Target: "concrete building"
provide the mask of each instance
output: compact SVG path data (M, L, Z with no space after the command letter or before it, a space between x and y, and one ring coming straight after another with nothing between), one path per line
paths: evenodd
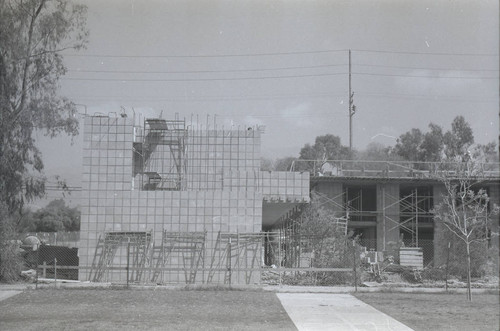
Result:
M407 247L420 247L423 254L423 265L442 265L445 261L446 254L443 250L446 245L441 244L443 230L441 226L435 223L432 211L435 205L439 204L444 193L444 185L434 178L440 163L368 161L305 161L297 160L294 168L311 169L311 191L322 201L322 205L330 209L337 217L348 218L348 229L361 238L361 243L368 248L381 252L389 252L394 246L402 243ZM486 180L481 182L481 187L486 189L492 203L500 205L500 195L498 183L499 175L498 164L485 165ZM492 231L498 233L498 216L496 216ZM492 241L490 245L498 245L498 237Z
M309 174L305 172L260 172L260 127L250 127L236 130L187 124L185 120L146 119L139 124L128 118L94 116L85 119L84 128L81 235L79 252L80 266L88 269L80 272L80 280L122 282L126 280L143 283L259 283L260 273L250 270L260 268L263 260L263 228L268 228L309 200ZM228 265L234 269L248 269L238 274L228 273Z

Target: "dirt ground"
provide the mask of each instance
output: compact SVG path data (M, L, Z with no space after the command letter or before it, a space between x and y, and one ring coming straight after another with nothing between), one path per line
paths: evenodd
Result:
M297 330L274 293L245 291L206 291L136 290L62 290L30 290L0 302L0 330L167 330L258 330L262 329L275 330Z
M416 293L358 293L354 295L359 299L405 324L416 331L431 330L477 331L482 330L487 331L500 330L500 307L498 294L473 294L472 302L467 302L465 294L438 294Z

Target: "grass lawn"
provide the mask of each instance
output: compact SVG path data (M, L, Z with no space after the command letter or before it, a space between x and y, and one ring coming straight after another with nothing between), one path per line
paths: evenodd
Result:
M274 293L245 291L196 291L152 290L96 290L82 289L74 290L30 290L0 302L0 330L156 330L258 330L262 329L275 330L297 330Z
M483 330L488 331L499 330L500 311L499 298L498 294L473 294L471 302L466 301L466 294L442 294L398 293L358 293L354 295L360 299L417 331L424 330L453 330L457 331L466 330Z

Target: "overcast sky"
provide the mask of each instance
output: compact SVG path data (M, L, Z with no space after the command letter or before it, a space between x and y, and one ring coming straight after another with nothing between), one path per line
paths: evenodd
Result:
M122 106L131 117L132 109L146 117L175 115L206 124L208 114L211 125L215 116L217 125L225 128L259 124L267 127L261 143L264 157L297 156L304 143L313 143L316 136L331 133L341 137L343 144L348 145L348 49L352 49L352 84L357 112L353 118L353 140L355 148L362 149L373 140L393 146L396 137L414 127L425 130L431 121L448 130L454 117L462 114L471 125L478 143L484 143L498 139L499 45L498 1L454 1L448 0L412 1L207 1L87 0L90 36L88 48L80 53L67 52L65 58L69 71L61 83L61 93L80 105L81 112L120 113ZM40 145L45 156L46 175L61 174L73 185L80 185L81 145L79 137L72 146L67 137L49 141L40 137Z

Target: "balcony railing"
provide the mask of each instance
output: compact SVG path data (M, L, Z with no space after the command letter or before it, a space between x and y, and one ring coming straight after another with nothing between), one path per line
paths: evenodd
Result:
M321 177L325 176L332 177L389 178L427 178L432 179L443 175L452 176L456 173L457 164L452 162L424 162L402 161L375 161L353 160L308 160L296 159L291 166L290 171L309 171L312 177ZM475 173L479 174L483 177L493 179L500 178L500 163L476 163L474 169Z

